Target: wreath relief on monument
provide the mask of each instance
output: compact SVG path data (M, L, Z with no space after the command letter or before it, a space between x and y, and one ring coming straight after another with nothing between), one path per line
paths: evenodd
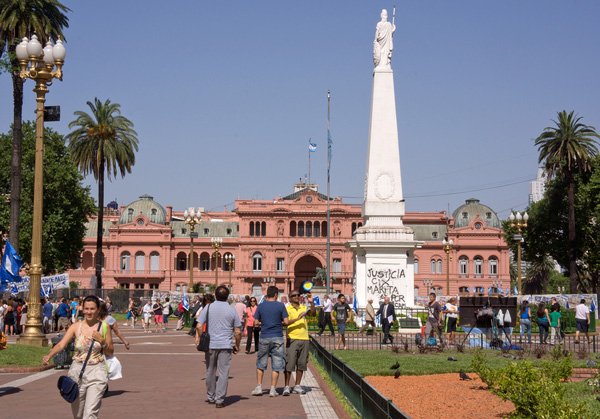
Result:
M377 177L375 181L375 194L377 198L381 200L386 201L392 197L395 191L395 185L394 178L387 172L381 172Z

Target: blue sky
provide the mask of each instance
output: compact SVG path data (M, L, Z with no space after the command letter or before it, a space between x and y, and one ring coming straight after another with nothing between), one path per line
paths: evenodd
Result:
M129 1L104 0L100 2L63 1L70 8L63 82L55 81L47 97L47 105L61 105L61 122L47 124L65 135L75 110L89 110L85 101L110 98L134 124L141 143L133 173L105 184L105 198L127 204L146 192L162 203L180 210L193 205L215 210L232 209L235 198L269 199L291 193L293 184L308 173L308 138L319 145L312 157L311 178L326 192L327 90L331 90L331 127L334 144L331 179L332 196L342 196L347 203L361 203L364 181L372 84L372 43L381 8L391 9L394 2L366 1ZM530 180L535 178L538 153L532 142L561 110L574 110L584 117L582 122L600 128L599 74L600 2L587 1L419 1L397 3L393 59L403 185L407 211L452 210L474 196L506 218L510 208L521 209L527 204ZM9 75L0 75L0 131L7 132L12 121L12 87ZM26 81L23 115L32 120L35 102L33 81ZM95 181L90 177L94 197L97 193Z

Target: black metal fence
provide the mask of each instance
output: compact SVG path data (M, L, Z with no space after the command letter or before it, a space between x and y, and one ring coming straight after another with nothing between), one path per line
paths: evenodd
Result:
M357 372L326 349L315 339L311 337L310 351L316 359L325 369L333 381L340 389L349 402L362 417L369 418L410 419L410 417L403 412L389 399L388 399L369 383Z

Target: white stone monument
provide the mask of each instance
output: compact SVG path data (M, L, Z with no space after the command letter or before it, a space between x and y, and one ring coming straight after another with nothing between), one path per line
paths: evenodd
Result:
M412 229L403 225L402 220L405 213L405 206L402 189L393 75L391 66L392 38L395 27L393 23L387 22L387 11L383 10L381 14L382 21L377 24L376 37L374 43L374 59L373 88L363 208L364 225L356 230L353 240L345 245L355 253L356 281L356 296L359 308L364 308L371 297L376 305L388 296L397 308L414 306L414 249L420 246L420 242L415 241Z

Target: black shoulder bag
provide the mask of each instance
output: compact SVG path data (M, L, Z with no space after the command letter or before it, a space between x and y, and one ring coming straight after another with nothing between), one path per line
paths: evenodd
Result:
M206 324L205 322L206 331L203 331L200 337L200 340L198 345L197 346L197 350L203 352L207 352L209 351L210 341L210 336L208 331L209 317L209 313L210 305L208 305L206 309L207 309Z
M61 376L58 380L57 386L59 390L60 394L67 402L72 403L79 398L79 384L82 378L87 364L91 355L93 348L95 340L92 339L92 342L86 358L81 370L78 381L76 382L67 375ZM102 325L102 322L100 322L98 328L99 332Z

